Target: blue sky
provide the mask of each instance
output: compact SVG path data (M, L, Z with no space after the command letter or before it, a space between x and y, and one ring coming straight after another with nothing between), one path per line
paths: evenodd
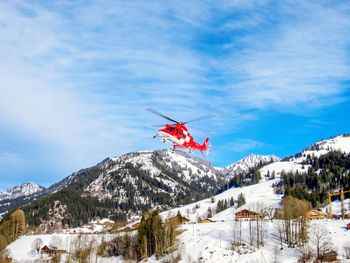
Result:
M213 118L195 125L209 130L213 150L207 158L216 166L227 165L251 153L264 154L275 154L281 157L293 154L314 141L350 131L348 116L349 111L350 41L350 5L348 1L200 1L71 1L1 1L0 9L0 190L27 181L33 181L47 186L81 168L93 165L108 156L115 156L135 150L164 148L163 143L152 139L155 131L150 124L162 124L163 120L144 110L151 106L179 120L186 120L205 114L214 114ZM193 129L192 134L201 143L205 137L205 133Z

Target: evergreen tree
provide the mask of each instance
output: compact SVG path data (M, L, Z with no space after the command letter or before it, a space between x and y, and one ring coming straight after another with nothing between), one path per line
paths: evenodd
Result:
M246 203L244 194L242 193L241 192L238 196L237 203L237 207L239 207L245 204Z
M234 200L232 196L230 199L230 207L234 206Z
M212 216L212 211L210 207L208 209L208 218L211 218Z

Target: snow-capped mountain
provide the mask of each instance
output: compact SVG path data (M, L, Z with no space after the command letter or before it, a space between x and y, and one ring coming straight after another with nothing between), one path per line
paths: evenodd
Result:
M340 135L333 138L316 142L291 158L280 161L275 155L250 155L224 168L215 168L208 162L180 151L173 152L166 150L133 152L118 157L108 158L96 165L76 172L59 182L46 189L27 196L22 195L10 202L0 199L0 213L24 204L33 203L33 206L27 206L28 211L32 209L39 210L31 215L47 215L48 211L54 206L54 201L58 201L67 206L67 213L72 216L70 222L79 217L81 208L91 213L78 222L86 223L97 217L112 217L121 213L130 218L151 207L156 207L163 209L184 205L205 198L209 197L230 187L230 182L240 174L244 182L254 179L251 168L259 168L262 179L272 174L277 177L283 171L294 171L306 172L310 164L304 163L308 155L317 157L330 151L337 150L344 152L350 152L350 136ZM70 198L79 199L74 205ZM39 220L32 220L39 223Z
M150 200L148 195L144 196L141 190L146 190L153 194L160 193L168 195L170 199L175 199L182 195L185 198L195 193L200 189L205 189L212 194L224 181L220 173L213 168L210 164L200 159L189 156L182 152L160 151L148 151L146 152L139 152L127 154L119 157L110 159L106 165L110 166L84 189L85 193L102 199L107 198L117 199L119 203L126 202L132 192L135 203L154 202ZM147 182L139 183L140 179Z
M46 189L45 196L38 200L41 204L26 208L36 215L47 215L47 210L54 208L54 201L58 201L67 207L67 213L72 216L69 222L73 222L80 213L76 212L85 209L91 213L78 222L87 223L97 216L107 216L114 219L122 214L130 218L151 207L156 207L163 209L196 201L214 195L228 180L221 171L217 170L208 162L180 151L159 150L155 151L144 151L128 153L119 157L105 159L100 163L92 167L78 171L60 182ZM72 201L67 196L77 199ZM32 212L33 209L38 211Z
M318 157L332 151L339 151L345 153L350 153L350 135L346 134L342 134L331 138L318 141L302 150L302 151L287 159L282 161L275 162L261 168L260 171L261 175L264 176L273 172L277 175L280 175L282 171L289 172L306 172L310 166L304 163L308 156L313 157Z
M225 172L226 173L232 175L238 174L241 173L245 173L249 172L250 169L254 167L261 167L267 164L269 164L280 160L277 156L273 155L260 155L252 154L224 168Z
M32 195L32 194L40 192L44 190L45 188L42 187L37 184L32 182L27 182L29 183L25 183L6 190L7 191L1 192L0 193L0 201L5 200L5 199L8 200L15 199L19 197Z

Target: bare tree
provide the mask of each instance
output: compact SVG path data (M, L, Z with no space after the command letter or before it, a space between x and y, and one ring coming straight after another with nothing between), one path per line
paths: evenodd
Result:
M234 220L232 222L232 236L233 242L232 242L233 247L239 245L241 245L242 241L242 223L239 219L238 221Z
M313 248L314 248L314 252L317 259L322 259L323 256L327 253L331 251L333 247L331 241L329 240L331 240L326 229L321 228L318 226L314 226L311 231L310 242Z
M280 243L280 248L282 251L283 247L283 240L284 242L283 235L283 221L281 220L277 220L277 223L276 221L275 225L278 235L278 239Z
M268 218L272 223L274 218L275 212L275 208L273 206L269 206L264 209L264 213Z
M41 249L43 245L43 241L42 239L38 237L38 238L35 239L32 244L32 247L35 251L36 249L36 252L40 253L40 249Z

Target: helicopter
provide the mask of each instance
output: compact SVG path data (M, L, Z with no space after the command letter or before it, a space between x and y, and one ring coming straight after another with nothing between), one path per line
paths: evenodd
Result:
M161 125L163 128L159 129L156 135L153 136L153 138L159 137L162 139L163 143L167 142L171 144L173 153L177 148L185 149L190 152L197 150L202 152L200 153L206 152L207 154L210 148L212 148L208 145L209 139L208 136L202 144L197 143L193 138L189 132L186 126L189 122L197 121L208 117L208 115L202 116L201 117L184 122L180 122L169 117L157 111L152 108L147 108L148 111L172 122L174 124L169 124ZM158 127L160 126L155 126Z

